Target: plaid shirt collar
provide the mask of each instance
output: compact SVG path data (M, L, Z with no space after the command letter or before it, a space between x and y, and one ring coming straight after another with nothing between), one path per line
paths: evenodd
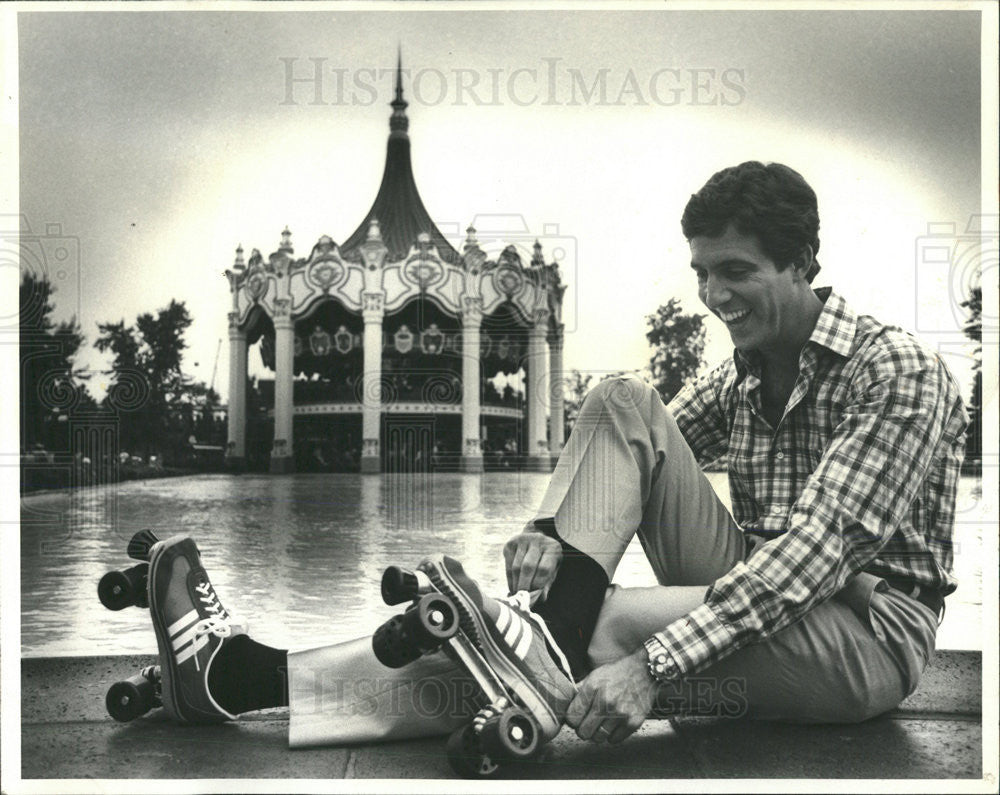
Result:
M819 346L845 358L851 355L857 328L857 316L842 297L829 287L823 287L813 291L824 304L807 344L803 349L803 354L812 344ZM739 381L749 372L759 377L760 369L760 358L756 351L744 352L734 348L733 358L737 368Z

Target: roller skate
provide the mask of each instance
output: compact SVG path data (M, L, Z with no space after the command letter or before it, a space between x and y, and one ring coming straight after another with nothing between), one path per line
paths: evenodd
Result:
M130 568L107 573L98 584L98 599L109 609L118 611L130 606L149 608L157 640L160 664L146 667L135 676L113 684L106 694L106 708L115 721L131 721L162 705L173 719L181 723L219 723L236 717L220 707L212 697L207 684L208 671L215 656L227 638L245 633L246 627L222 606L202 565L197 547L189 537L179 535L161 542L152 531L142 530L128 544L128 556L140 562Z
M236 716L223 709L213 698L208 685L208 676L213 660L230 637L247 633L245 624L231 615L222 605L202 564L197 546L189 536L176 536L152 545L149 553L148 602L158 646L161 671L161 700L166 711L177 723L208 724L233 720Z
M147 590L149 549L159 540L151 530L143 530L133 536L127 547L128 557L141 562L127 569L112 571L104 575L98 583L98 598L108 610L119 611L131 606L142 608L148 608L148 595ZM105 705L109 715L117 721L124 722L132 721L161 706L161 667L156 665L146 667L129 679L116 682L107 691Z
M427 558L412 572L394 566L386 570L382 579L382 597L388 605L412 601L410 608L382 625L373 636L373 650L382 664L396 669L439 647L472 676L481 692L481 708L471 723L454 731L448 741L448 760L454 770L467 778L494 777L505 763L535 757L543 745L557 734L576 691L568 663L541 618L531 612L525 591L503 599L485 598L458 561L446 556Z

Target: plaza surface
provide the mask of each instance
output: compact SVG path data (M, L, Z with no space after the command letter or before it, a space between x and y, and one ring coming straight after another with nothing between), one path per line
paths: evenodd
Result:
M591 780L632 779L934 779L940 783L925 788L935 792L946 779L980 780L983 774L982 683L981 656L974 652L939 652L917 691L893 713L856 725L793 726L727 718L698 717L647 721L637 734L617 747L582 742L566 727L539 758L508 770L513 778ZM22 662L22 699L21 774L24 779L59 780L60 791L94 791L93 782L70 782L65 779L223 779L221 791L246 791L254 785L241 786L231 779L445 779L454 777L446 760L444 737L375 744L288 750L288 710L252 713L233 723L212 727L177 727L160 710L129 724L116 724L103 710L104 695L108 682L131 675L153 657L34 658Z

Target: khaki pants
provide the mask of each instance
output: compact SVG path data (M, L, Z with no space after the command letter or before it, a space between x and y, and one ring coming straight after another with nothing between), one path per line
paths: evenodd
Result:
M535 518L554 518L559 535L602 565L610 579L636 532L661 585L709 585L750 554L754 538L743 534L716 495L655 390L630 377L604 381L588 395ZM833 598L811 611L805 618L763 642L737 651L698 675L661 689L657 714L715 714L808 722L855 722L890 710L914 690L933 650L937 621L931 610L870 574L860 574ZM381 667L371 651L369 638L289 655L290 745L296 746L406 738L446 732L469 719L472 683L439 652L396 671Z
M751 554L755 537L743 534L715 493L655 390L634 378L614 378L601 383L588 396L535 518L553 518L561 538L601 563L610 580L632 537L637 533L660 585L709 585ZM830 600L764 642L741 649L692 678L661 691L661 713L747 714L755 717L802 722L854 722L891 710L914 690L934 648L937 618L929 608L889 586L879 577L862 572Z

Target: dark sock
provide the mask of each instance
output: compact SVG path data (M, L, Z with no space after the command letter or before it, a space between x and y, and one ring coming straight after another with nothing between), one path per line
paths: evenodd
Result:
M233 714L288 705L287 664L287 650L275 649L256 642L246 635L238 635L228 640L219 651L214 660L208 676L209 691L222 708Z
M578 681L589 673L590 667L587 652L609 583L606 573L596 561L558 537L553 519L542 519L535 522L541 532L559 541L563 550L563 558L557 575L544 601L535 605L534 611L544 619L550 631L569 662L574 678Z

